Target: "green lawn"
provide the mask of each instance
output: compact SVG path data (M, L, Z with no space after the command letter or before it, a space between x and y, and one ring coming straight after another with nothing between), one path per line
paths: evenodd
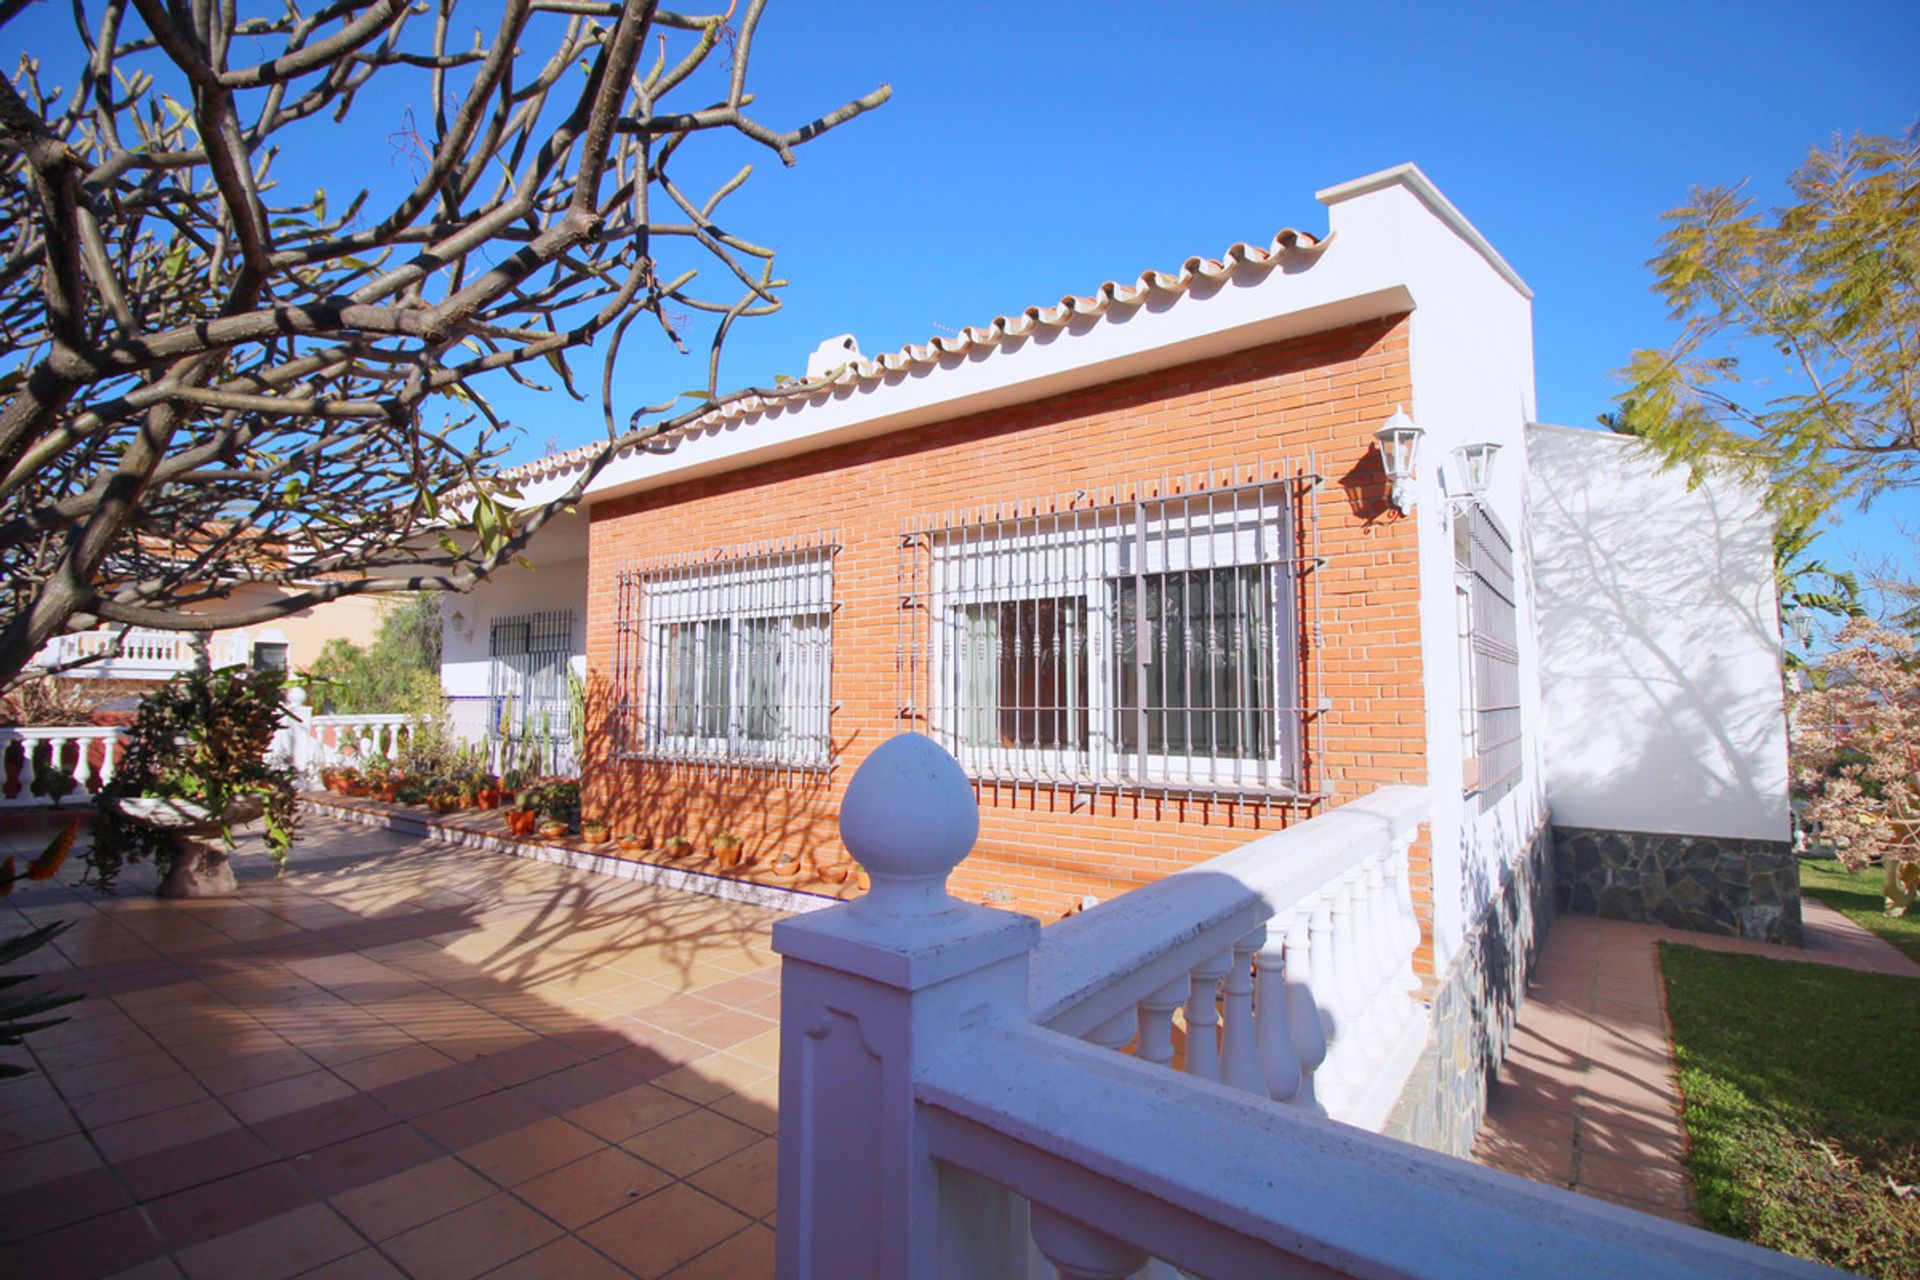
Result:
M1891 918L1883 913L1883 873L1878 868L1854 874L1836 861L1800 859L1800 881L1803 894L1815 896L1920 962L1920 913Z
M1920 1191L1903 1199L1888 1185L1920 1185L1920 980L1664 944L1659 947L1690 1141L1689 1160L1697 1202L1711 1229L1879 1278L1920 1279Z

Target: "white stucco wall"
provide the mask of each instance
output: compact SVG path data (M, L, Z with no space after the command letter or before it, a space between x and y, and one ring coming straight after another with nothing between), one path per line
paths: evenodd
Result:
M1443 970L1498 892L1508 869L1522 854L1546 813L1538 668L1525 521L1525 430L1535 407L1530 293L1454 208L1416 173L1395 181L1390 172L1324 192L1334 237L1324 266L1346 269L1358 289L1375 288L1388 279L1403 280L1414 301L1408 344L1414 399L1405 409L1423 430L1415 509L1420 549L1422 658L1427 717L1436 966ZM1514 540L1524 761L1518 783L1483 814L1479 797L1464 793L1460 642L1454 587L1453 514L1448 491L1460 492L1452 452L1473 441L1500 444L1487 503Z
M490 628L494 620L526 613L573 610L572 654L575 668L584 676L587 585L585 515L561 516L536 534L526 554L533 568L509 565L469 593L442 596L442 689L449 698L489 696ZM452 623L456 613L464 624L457 630Z
M1596 431L1537 425L1528 432L1545 706L1548 797L1554 823L1565 826L1778 840L1788 836L1787 751L1772 544L1774 522L1751 487L1726 478L1689 488L1685 469L1663 471L1637 441Z

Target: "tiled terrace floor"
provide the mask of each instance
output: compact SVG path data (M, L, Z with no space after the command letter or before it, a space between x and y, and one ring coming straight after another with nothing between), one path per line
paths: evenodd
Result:
M0 937L55 918L73 921L57 945L22 964L86 995L66 1024L33 1036L30 1054L47 1073L0 1082L0 1274L11 1280L368 1278L599 1277L752 1280L771 1274L778 997L768 911L312 818L283 879L259 855L243 858L240 897L182 904L151 898L152 870L130 872L117 899L24 881L0 908ZM48 837L9 815L0 852L36 852Z
M1476 1144L1475 1159L1513 1173L1686 1222L1699 1223L1684 1162L1685 1140L1655 944L1662 939L1700 947L1920 977L1920 966L1816 899L1802 902L1807 942L1804 950L1574 915L1556 916L1513 1038L1490 1096L1488 1114Z

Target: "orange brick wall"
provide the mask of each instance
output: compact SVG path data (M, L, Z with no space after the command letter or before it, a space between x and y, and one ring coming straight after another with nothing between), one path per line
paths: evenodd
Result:
M899 610L899 534L907 519L1119 487L1124 498L1144 478L1274 466L1315 453L1325 482L1315 494L1319 542L1318 618L1303 618L1307 644L1318 630L1318 689L1311 657L1303 665L1303 706L1330 700L1320 725L1306 729L1308 783L1344 801L1388 783L1426 781L1414 525L1391 510L1371 432L1410 396L1405 316L1237 353L1000 411L950 421L593 506L589 558L588 653L592 687L601 691L612 668L617 573L633 561L694 551L722 557L755 542L835 531L842 547L834 561L834 766L829 776L793 787L747 770L719 775L695 768L611 760L590 714L587 813L656 838L685 833L703 844L718 830L732 830L763 858L788 847L823 865L843 859L834 817L847 781L870 750L902 728L895 664ZM982 832L976 851L954 879L956 893L1049 917L1089 893L1105 899L1314 812L1184 797L1088 797L988 784L981 788ZM1429 867L1416 848L1416 887L1424 909Z

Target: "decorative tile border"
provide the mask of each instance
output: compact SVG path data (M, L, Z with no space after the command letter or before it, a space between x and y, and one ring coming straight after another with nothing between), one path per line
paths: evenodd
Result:
M458 825L438 823L412 814L341 804L303 794L301 804L311 812L367 826L412 835L423 835L443 842L572 868L592 873L798 914L822 910L843 900L800 890L785 889L706 873L549 844L527 842Z

